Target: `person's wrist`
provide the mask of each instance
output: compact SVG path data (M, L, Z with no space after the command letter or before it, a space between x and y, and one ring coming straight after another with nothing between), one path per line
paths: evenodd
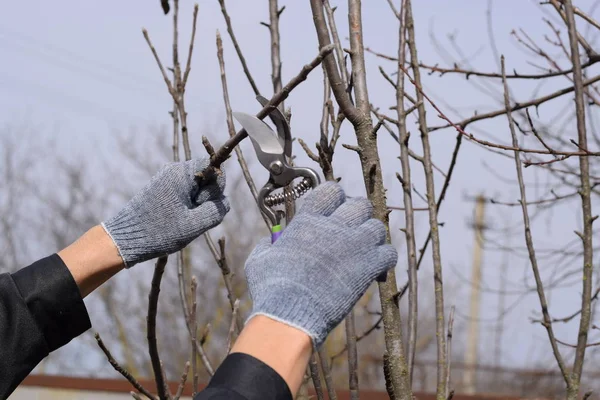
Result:
M256 315L249 320L232 348L232 353L245 353L263 362L275 370L286 382L291 392L295 394L301 385L305 370L313 348L311 337L301 330L263 315Z
M79 288L82 297L85 297L103 283L119 271L124 268L124 264L116 246L111 238L101 225L97 225L90 229L76 241L72 244L58 253L61 258L71 273Z

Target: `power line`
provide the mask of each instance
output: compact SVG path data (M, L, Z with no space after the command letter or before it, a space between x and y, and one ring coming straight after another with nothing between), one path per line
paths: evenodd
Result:
M83 56L79 53L73 51L33 37L20 32L10 31L3 27L0 30L0 38L3 36L14 42L15 40L28 43L36 47L51 51L55 53L60 53L96 68L100 68L103 70L111 70L113 76L122 76L144 85L149 84L156 84L157 80L147 77L142 76L138 73L134 73L130 71L121 68L113 64L104 61Z
M162 80L158 74L156 79L149 78L139 74L126 70L115 65L101 60L89 58L68 49L54 45L50 43L19 32L9 31L4 28L0 28L0 43L22 53L29 53L33 56L71 72L77 73L91 77L97 81L131 92L136 91L145 96L151 95L163 97L168 95L163 86ZM215 102L206 100L201 97L196 99L190 98L188 101L191 106L214 106ZM77 65L77 61L87 65L93 69ZM70 61L56 54L62 54L72 59Z
M97 117L107 121L114 121L115 117L125 120L143 120L143 118L120 110L115 110L98 103L79 97L71 96L61 91L36 82L28 81L23 80L17 77L4 74L0 74L0 87L7 88L13 92L22 95L24 89L34 93L36 98L41 93L47 97L49 97L51 101L44 103L50 106L56 106L57 99L69 108L81 114L85 114Z

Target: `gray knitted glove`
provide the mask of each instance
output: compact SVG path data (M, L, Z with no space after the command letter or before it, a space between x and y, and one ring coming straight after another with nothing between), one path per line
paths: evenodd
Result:
M162 168L141 191L136 194L116 216L101 224L114 241L127 268L144 261L179 251L200 235L220 223L231 207L223 193L225 186L225 177L222 173L211 184L200 186L194 176L208 167L210 161L207 158L169 164Z
M317 348L323 343L327 336L345 317L364 294L376 277L395 266L398 258L396 250L386 242L386 230L384 224L372 218L372 205L368 200L359 198L346 199L343 191L337 183L327 182L314 189L307 197L300 210L276 242L272 245L269 238L263 240L249 256L245 268L249 290L253 303L251 318L257 315L264 315L299 329L311 336Z

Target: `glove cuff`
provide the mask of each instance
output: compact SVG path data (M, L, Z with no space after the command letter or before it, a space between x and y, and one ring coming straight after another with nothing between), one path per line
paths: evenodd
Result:
M126 261L125 257L124 256L121 251L121 249L113 236L110 231L107 227L105 222L101 222L101 226L110 238L117 249L119 255L123 261L125 268L129 268L134 265Z
M138 263L157 257L163 254L156 254L158 249L148 248L148 234L139 223L136 223L136 219L132 218L128 218L128 213L122 211L114 217L102 223L102 226L114 242L124 263L126 268L130 268Z
M323 343L329 333L336 326L328 326L327 321L332 320L325 315L318 302L314 299L311 291L298 285L291 285L287 282L279 284L271 282L265 283L269 291L263 291L267 296L257 299L254 303L251 315L248 320L257 315L263 315L292 327L300 330L310 336L315 347L319 348Z

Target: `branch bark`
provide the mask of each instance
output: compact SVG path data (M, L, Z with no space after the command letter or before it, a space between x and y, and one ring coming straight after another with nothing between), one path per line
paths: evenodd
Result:
M404 107L405 87L404 73L400 67L404 65L406 58L406 30L405 15L407 7L406 0L402 0L399 18L399 36L398 61L399 65L395 87L396 89L397 115L400 150L400 157L402 172L402 181L405 223L404 231L406 240L408 271L409 292L408 335L407 360L410 379L412 386L412 381L417 335L418 309L418 293L416 259L415 229L412 193L412 183L409 150L409 142L410 136L406 124L406 118L407 114Z
M515 149L514 156L517 176L520 192L520 199L523 217L525 239L529 257L535 280L543 316L543 325L546 329L552 350L561 372L567 386L570 387L570 376L558 347L549 313L545 292L539 269L532 236L531 232L529 214L527 204L526 189L524 183L521 160L519 151ZM506 79L503 79L504 89L504 97L507 117L512 138L513 146L518 146L518 141L512 117L510 103L510 95ZM502 74L505 74L504 56L501 61Z
M577 344L571 379L571 386L568 391L568 396L573 399L577 399L587 345L591 314L593 252L593 223L591 197L589 157L580 156L579 161L581 186L580 193L582 204L583 233L582 237L583 245L583 274L582 305ZM575 94L575 102L578 138L578 146L587 152L588 144L585 119L585 110L583 76L578 45L578 35L575 22L572 0L564 0L564 4L569 37Z
M423 151L423 164L425 176L432 248L435 296L436 329L437 347L437 400L443 400L447 399L447 356L445 326L443 282L438 216L437 212L431 149L429 139L429 131L427 127L426 114L420 74L414 28L414 23L411 0L406 1L405 21L408 38L407 43L410 51L411 65L413 71L418 113L418 123L421 136Z
M111 353L105 345L102 340L99 334L95 332L95 338L98 345L104 353L112 367L129 381L136 390L143 394L149 399L156 400L156 397L152 394L146 389L126 370L116 361Z
M374 132L370 114L370 107L366 82L362 28L361 5L360 0L349 0L350 52L352 64L352 77L357 106L354 106L341 78L335 59L332 55L325 58L324 65L333 92L341 111L352 124L356 134L367 197L374 205L374 217L381 220L388 228L388 241L390 240L389 231L389 211L386 204L386 200L377 145L377 138ZM386 280L378 282L384 323L384 334L392 372L391 380L393 389L397 399L411 399L412 397L404 349L400 312L394 297L397 289L394 270L388 272ZM325 19L322 0L311 0L312 15L320 47L331 44L329 31Z
M147 336L149 352L150 357L157 389L158 397L161 400L167 400L171 397L164 377L164 373L158 351L156 332L156 326L157 308L160 289L160 285L168 258L164 256L158 259L156 263L152 280L151 289L149 296L149 300L147 322Z

